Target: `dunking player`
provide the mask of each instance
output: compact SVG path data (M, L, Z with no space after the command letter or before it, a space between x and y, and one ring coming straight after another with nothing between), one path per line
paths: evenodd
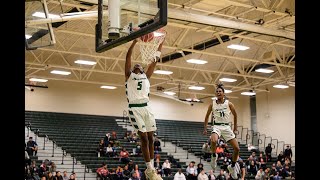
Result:
M216 144L218 139L222 135L226 142L230 143L234 150L232 157L232 164L227 167L229 171L232 178L234 179L238 179L238 174L240 169L239 165L237 161L239 154L240 149L234 133L231 128L229 117L232 112L234 119L234 131L238 130L237 129L237 114L235 110L234 106L230 101L225 98L223 84L218 84L216 91L216 95L217 99L213 100L213 101L209 106L205 117L203 134L206 135L207 133L207 126L209 117L212 112L213 123L212 132L210 139L211 139L211 152L212 152L210 165L214 171L217 165L216 161L217 159L217 154L215 153L216 149Z
M145 72L140 64L135 64L131 71L131 58L132 52L137 40L134 40L129 49L126 56L125 68L126 90L127 99L129 104L129 118L133 127L140 137L141 143L142 154L147 167L145 174L147 179L154 180L163 180L157 173L154 167L154 138L153 140L154 131L156 131L156 124L155 119L150 107L148 106L150 89L150 84L149 79L153 73L156 64L160 57L163 41L159 46L155 54L155 58L153 62L149 65L147 71Z

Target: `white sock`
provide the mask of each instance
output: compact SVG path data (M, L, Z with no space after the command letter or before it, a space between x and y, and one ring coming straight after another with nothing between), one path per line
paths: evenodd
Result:
M152 169L153 167L151 164L151 162L146 162L146 165L148 169Z
M154 159L151 159L150 162L152 167L154 168Z

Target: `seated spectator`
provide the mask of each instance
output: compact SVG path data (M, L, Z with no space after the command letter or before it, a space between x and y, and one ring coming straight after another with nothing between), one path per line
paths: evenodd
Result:
M218 158L223 158L224 156L224 148L223 150L222 145L220 145L216 147L216 153L218 156Z
M247 171L249 175L255 176L257 174L258 168L255 162L256 161L251 161L250 165L248 166L247 167Z
M63 174L63 180L69 180L69 178L67 174L67 171L64 171Z
M55 180L63 180L63 178L60 171L57 171L56 174L55 178L57 179Z
M108 169L107 170L107 165L103 163L102 166L103 167L101 167L96 170L97 174L97 177L101 180L106 180L110 178L110 173Z
M203 164L202 163L198 163L197 166L197 174L199 175L204 168L203 169Z
M26 168L31 165L31 160L26 150L25 153L25 166Z
M227 180L227 177L222 169L221 168L219 175L215 178L218 180Z
M211 170L209 171L208 180L216 180L216 176L214 175L213 170Z
M186 178L184 174L183 175L182 170L180 167L176 173L175 172L174 179L172 180L186 180Z
M119 179L122 180L123 178L123 169L119 164L118 166L115 172L116 172L116 176L117 178L115 179Z
M77 180L75 178L75 174L71 174L69 177L69 180Z
M136 153L137 155L141 155L142 153L141 147L141 143L139 140L136 144Z
M169 176L171 175L171 164L167 158L163 163L162 166L163 171L163 175L168 177Z
M261 152L258 158L258 162L257 160L258 164L258 168L262 167L264 171L266 167L266 163L263 157L263 155Z
M114 149L111 147L111 143L110 145L109 143L106 149L106 156L110 157L114 157L115 155Z
M157 172L158 175L159 173L161 177L164 173L163 172L162 166L160 162L160 159L158 158L157 157L154 161L154 166Z
M197 180L208 180L208 175L206 174L204 169L202 169L198 175L197 178Z
M51 162L49 169L49 171L53 173L57 171L57 168L55 163L53 162Z
M110 133L106 133L105 137L104 138L104 144L106 147L107 145L108 147L110 136L111 138Z
M38 146L36 142L32 140L34 139L31 137L29 137L29 140L26 144L26 151L27 151L29 156L36 156L37 154Z
M127 150L125 150L127 149L123 147L121 151L120 150L119 161L120 161L125 164L129 163L130 159L129 158L129 154Z
M128 180L130 177L131 172L129 170L128 165L127 163L124 167L124 168L122 172L123 178L124 180Z
M260 167L258 172L257 173L255 177L255 180L265 180L265 172L264 172L262 167Z
M136 174L136 178L141 179L142 175L142 173L140 169L139 171L139 166L140 165L136 164L135 163L134 168L131 172L131 177L134 177L134 174Z
M197 171L197 170L195 166L195 162L193 161L191 161L188 166L186 170L187 179L190 180L197 180L197 174L198 176Z
M130 138L130 131L126 131L123 138L129 142L131 141Z
M154 151L156 151L156 153L161 152L161 144L158 138L156 137L154 137Z
M209 162L211 159L210 160L211 156L211 150L208 142L205 142L202 147L203 157L205 161Z
M142 179L138 177L136 172L135 171L129 179L130 180L139 180Z
M52 172L49 171L47 174L48 176L47 175L47 180L55 180L55 177Z
M109 139L109 143L110 143L112 147L117 143L118 143L118 140L117 135L115 131L113 131L110 138Z

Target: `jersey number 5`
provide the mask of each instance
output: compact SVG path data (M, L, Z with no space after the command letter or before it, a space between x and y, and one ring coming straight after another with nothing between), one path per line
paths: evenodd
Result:
M138 85L137 90L141 90L142 88L142 81L138 81Z

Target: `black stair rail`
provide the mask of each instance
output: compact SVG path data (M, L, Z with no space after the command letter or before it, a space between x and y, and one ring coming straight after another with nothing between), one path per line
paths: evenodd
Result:
M63 154L62 155L62 159L61 164L64 164L64 157L68 154L66 153L65 152L65 148L62 147L62 150Z
M44 140L43 150L45 150L45 145L46 141L50 140L49 139L47 135L45 133Z
M278 141L279 143L278 139L272 139L271 141L271 145L272 149L275 149L275 154L277 157L278 153L277 155L278 151Z
M176 141L175 150L175 154L177 152L178 140L179 139L174 140Z
M74 172L75 159L74 155L73 157L72 155L73 160L72 167L72 172Z
M52 140L53 144L52 151L52 157L54 157L54 148L55 142L56 141Z
M35 134L35 142L37 142L37 136L39 136L40 130L38 129L36 129Z

